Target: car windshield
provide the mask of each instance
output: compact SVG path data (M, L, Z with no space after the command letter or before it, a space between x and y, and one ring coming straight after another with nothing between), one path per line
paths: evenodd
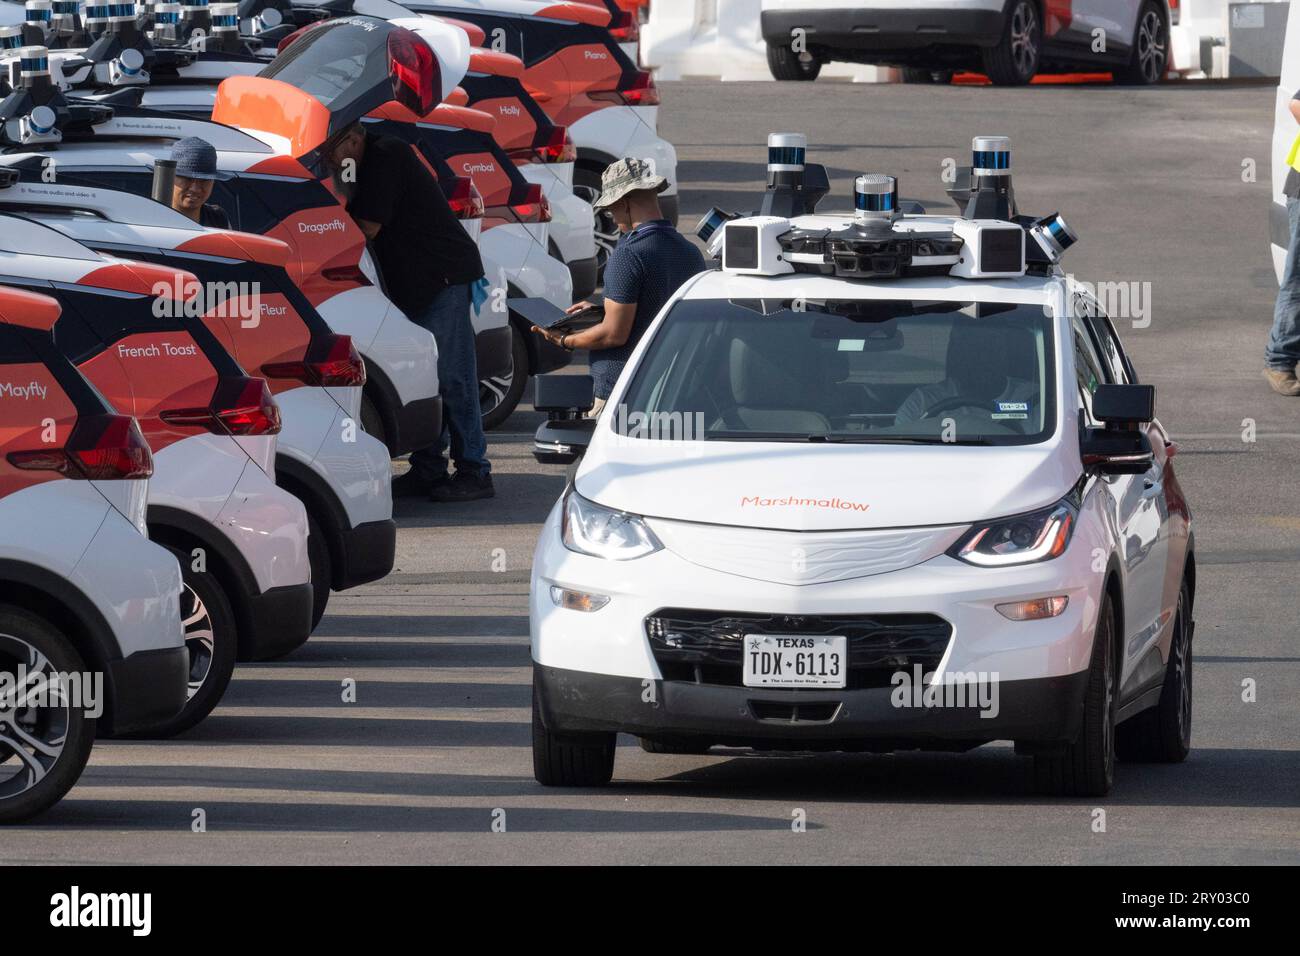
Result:
M1052 318L1041 305L994 303L881 300L740 300L704 299L677 302L646 349L620 406L611 417L612 427L630 437L695 440L804 441L1010 445L1044 441L1054 429Z

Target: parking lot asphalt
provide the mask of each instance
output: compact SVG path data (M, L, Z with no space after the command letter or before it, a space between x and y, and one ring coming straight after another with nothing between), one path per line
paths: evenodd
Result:
M1039 798L1029 792L1022 762L1001 744L963 754L767 756L725 751L697 757L651 755L621 737L613 786L599 791L547 791L532 781L529 730L528 571L539 525L564 485L563 468L533 463L530 437L541 416L524 406L490 440L498 498L457 507L401 501L397 568L387 580L334 597L316 637L283 662L240 666L221 707L190 734L167 742L100 742L81 781L63 802L31 825L0 832L0 862L146 863L1294 863L1300 860L1300 635L1296 598L1300 552L1300 402L1269 393L1259 372L1276 288L1267 241L1273 87L1183 84L1138 91L1099 86L1015 89L695 82L664 84L659 133L677 145L684 227L710 207L753 209L762 186L767 132L807 133L810 160L826 164L834 188L823 209L847 209L854 175L873 170L899 176L901 195L943 209L942 162L966 163L972 134L1011 136L1017 199L1028 212L1062 211L1081 237L1064 262L1081 279L1131 284L1151 308L1118 328L1143 380L1157 385L1157 414L1181 444L1176 467L1193 509L1199 561L1193 752L1183 766L1119 766L1113 794L1105 800ZM355 682L355 702L343 702L347 680Z

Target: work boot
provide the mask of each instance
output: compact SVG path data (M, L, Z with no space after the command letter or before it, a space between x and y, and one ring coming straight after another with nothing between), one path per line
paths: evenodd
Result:
M450 480L435 484L429 494L430 499L437 502L458 502L492 498L495 494L491 475L480 475L458 471Z
M391 492L394 499L410 497L427 497L436 482L431 482L412 468L405 473L393 479L391 485Z
M1263 373L1273 391L1281 395L1295 397L1300 395L1300 382L1297 378L1294 369L1283 369L1265 368Z

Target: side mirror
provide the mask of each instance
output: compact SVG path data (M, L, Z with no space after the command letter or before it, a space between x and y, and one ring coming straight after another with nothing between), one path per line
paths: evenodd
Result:
M572 464L586 452L596 425L596 420L582 417L594 405L594 382L590 375L542 375L535 378L534 408L548 414L548 420L539 427L535 436L533 456L540 464Z
M1093 417L1107 425L1134 428L1138 425L1149 423L1154 419L1155 390L1153 385L1105 384L1097 387L1092 397Z
M551 420L540 425L535 435L533 454L536 461L545 464L571 464L579 459L586 451L597 423L595 419Z
M534 408L539 411L546 412L550 418L562 417L579 418L594 406L594 381L591 375L549 374L537 376L535 380Z

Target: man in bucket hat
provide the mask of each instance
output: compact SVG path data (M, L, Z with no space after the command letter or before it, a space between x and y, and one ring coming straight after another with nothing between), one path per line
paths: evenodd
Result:
M229 179L230 175L217 170L217 152L211 144L199 137L188 137L179 140L172 146L171 157L176 164L171 204L174 209L205 227L230 229L230 219L221 207L208 202L213 191L215 181Z
M609 211L623 236L607 261L604 276L604 318L599 324L580 332L562 333L533 327L533 331L568 350L589 349L596 401L590 415L598 416L632 352L659 311L685 281L705 269L705 261L697 247L679 233L661 213L657 195L669 186L665 178L656 174L650 161L627 157L607 167L602 176L602 190L593 207ZM567 310L572 313L591 306L585 301Z

